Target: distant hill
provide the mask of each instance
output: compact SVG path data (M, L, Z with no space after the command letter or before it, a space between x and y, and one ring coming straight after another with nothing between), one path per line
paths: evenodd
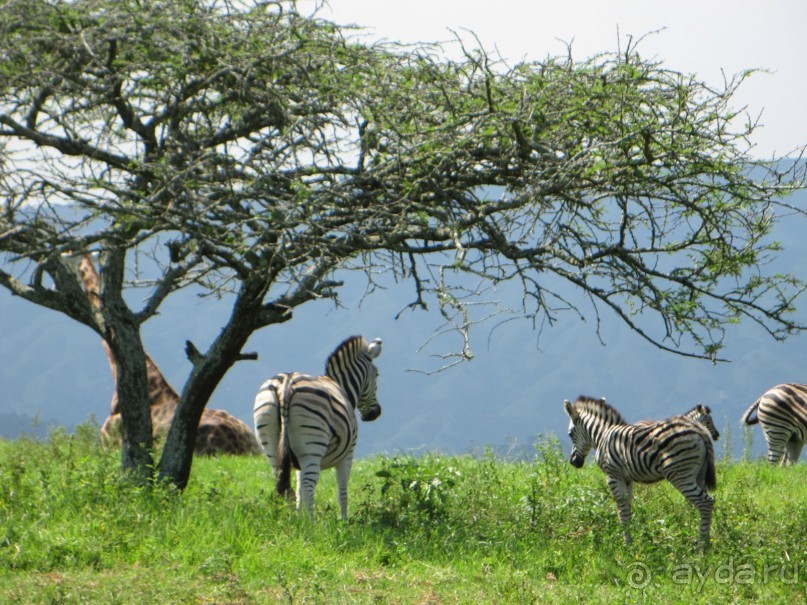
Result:
M40 439L47 437L49 427L42 425L38 418L14 413L0 413L0 438L13 439L24 436ZM62 426L60 425L52 424L51 426Z
M361 427L359 454L427 449L454 452L485 448L531 447L538 435L557 434L566 448L566 420L561 403L580 394L603 395L631 419L665 417L701 402L711 406L735 456L743 451L743 435L737 421L747 406L769 387L786 381L807 382L805 335L795 336L782 343L775 342L757 326L748 322L729 328L724 355L733 362L717 365L658 351L609 315L603 316L600 344L593 324L566 315L538 336L524 320L479 328L473 333L474 361L431 376L416 371L440 366L428 353L445 352L458 343L448 334L418 355L417 351L440 324L438 312L405 311L397 321L394 316L414 297L411 284L391 285L362 300L365 285L348 277L342 308L335 309L330 302L313 302L297 310L292 321L265 329L252 337L244 351L258 351L259 362L242 361L231 370L214 395L209 407L226 409L251 424L251 405L260 382L279 371L295 370L320 374L328 354L348 335L382 336L385 350L378 362L380 370L379 396L384 411L379 421ZM0 290L1 337L0 342L0 436L31 432L30 421L37 414L43 425L54 423L72 426L94 416L101 423L107 414L113 382L98 338L88 329L67 318L11 296L5 289ZM190 339L203 350L219 330L229 310L228 301L201 300L189 291L172 295L144 329L145 346L175 388L180 388L191 368L183 353L184 340ZM803 219L780 222L774 236L785 248L773 267L807 278L807 241ZM763 451L763 439L757 427L753 433L755 454ZM801 192L790 201L807 209L807 193ZM807 322L807 298L798 313ZM507 299L507 286L498 294Z

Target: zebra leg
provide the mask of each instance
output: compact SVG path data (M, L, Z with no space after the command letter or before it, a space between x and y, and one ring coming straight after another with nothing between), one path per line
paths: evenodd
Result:
M702 549L708 548L710 544L710 530L714 500L693 478L688 481L670 481L684 496L690 504L697 508L700 514L700 522L698 542Z
M608 476L607 483L612 495L616 501L618 517L622 526L625 546L629 546L631 542L630 527L630 523L632 512L631 507L632 503L633 489L632 482L627 482L620 478Z
M763 432L768 448L768 454L767 458L770 463L775 464L786 464L786 460L784 457L786 446L788 442L789 436L784 434L780 431L772 428L768 428L763 424L762 426Z
M300 456L299 461L300 469L297 474L298 478L297 491L297 506L299 510L304 510L307 514L309 518L313 518L314 510L314 493L321 471L321 456Z
M300 487L302 478L302 474L300 470L295 470L296 480L296 491L293 489L288 491L286 495L287 500L290 504L296 500L297 507L299 511L300 505Z
M799 459L803 446L803 442L794 434L787 443L787 451L783 462L785 465L797 463Z
M336 473L338 502L340 507L342 521L347 520L348 500L348 489L349 477L352 465L352 455L349 455L337 464L335 468Z
M270 389L264 389L259 392L257 399L259 403L254 412L255 433L263 454L269 463L276 481L280 471L280 462L277 457L280 434L280 422L276 392Z

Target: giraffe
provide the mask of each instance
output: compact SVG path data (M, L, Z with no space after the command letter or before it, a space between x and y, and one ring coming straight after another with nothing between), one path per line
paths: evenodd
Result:
M199 422L194 450L197 455L230 454L260 454L260 448L255 436L247 424L223 410L204 409ZM165 437L173 418L180 399L179 395L167 381L153 359L146 352L146 364L153 436L156 444ZM89 255L84 254L78 263L78 271L91 304L95 307L101 307L99 276ZM102 443L107 447L120 445L122 424L119 401L115 389L110 406L110 414L101 427ZM101 339L116 385L117 371L114 356L107 342Z

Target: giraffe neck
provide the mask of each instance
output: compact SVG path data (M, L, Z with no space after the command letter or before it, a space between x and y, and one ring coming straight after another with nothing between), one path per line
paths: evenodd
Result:
M156 364L147 353L146 355L148 387L148 395L152 406L172 404L175 408L180 399L179 395L167 381Z
M100 294L100 277L93 263L89 254L84 254L81 259L78 266L79 274L82 280L87 297L92 307L99 310L102 306ZM117 363L113 353L107 342L102 337L101 341L112 373L114 383L117 384ZM112 413L117 413L116 401L113 399Z
M148 386L148 394L151 406L156 406L170 404L175 408L179 400L179 395L171 386L162 374L159 368L150 356L146 353L146 363ZM102 305L100 290L100 277L89 255L85 254L81 258L78 268L90 304L96 309L100 309ZM117 364L114 354L106 341L102 337L102 342L113 377L113 383L117 386ZM110 408L110 414L120 413L120 407L117 396L117 388L115 389Z
M221 452L241 454L259 454L260 450L252 430L240 420L221 410L210 410L204 409L200 423L200 434L197 439L196 449L198 453L211 454ZM167 381L157 365L150 356L146 353L146 366L153 432L157 435L167 431L173 419L180 399L179 395ZM84 255L79 263L78 269L89 301L93 308L100 309L102 305L100 290L100 277L89 255ZM114 425L113 418L120 422L120 408L115 387L111 405L110 415L103 427ZM112 374L114 384L117 385L117 362L107 342L102 338L102 342ZM106 431L102 427L102 435Z
M151 409L152 429L155 435L167 430L169 428L175 414L177 406L176 403L168 402L158 405L152 405Z

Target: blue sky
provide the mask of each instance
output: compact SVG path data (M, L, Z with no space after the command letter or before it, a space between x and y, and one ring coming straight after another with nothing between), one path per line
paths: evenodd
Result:
M661 1L657 0L572 0L566 1L510 0L328 0L319 15L339 23L353 23L367 27L367 36L406 42L448 40L452 30L471 29L488 49L495 48L508 60L537 59L565 53L565 42L572 42L573 54L582 58L618 49L618 39L631 35L635 39L658 30L664 31L646 37L639 48L641 55L662 60L667 68L697 75L699 79L718 87L724 79L751 67L770 70L748 79L735 97L734 109L746 108L754 118L762 112L761 127L753 140L755 157L787 156L796 148L807 143L807 4L804 0ZM297 3L302 11L323 3L308 0Z

